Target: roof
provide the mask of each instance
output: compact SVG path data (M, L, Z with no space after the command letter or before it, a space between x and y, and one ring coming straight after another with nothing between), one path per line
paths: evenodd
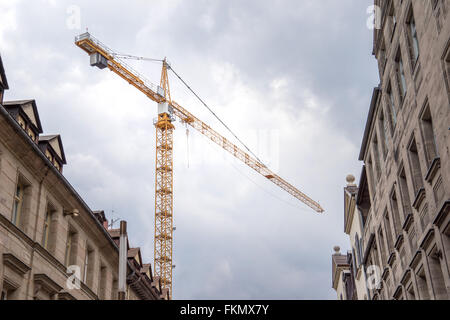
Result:
M108 229L108 233L110 234L111 238L119 238L120 236L120 229Z
M140 252L140 248L130 248L128 251L128 258L133 258Z
M142 266L143 264L142 260L141 251L139 247L135 248L130 248L128 251L128 259L135 259L138 263L138 264Z
M107 221L105 214L106 213L102 210L97 210L93 211L94 214L101 223L105 223L103 222Z
M24 112L26 115L37 129L39 133L43 133L42 125L41 124L40 119L35 100L34 99L30 99L28 100L24 100L4 101L2 105L6 108L11 107L21 107Z
M360 161L364 160L364 156L366 151L368 139L369 139L370 129L372 125L376 104L380 91L381 91L379 87L373 88L373 92L369 111L368 116L366 122L365 129L362 142L360 151L359 158Z
M39 136L39 143L43 142L44 143L48 142L53 149L63 162L63 164L64 164L68 163L66 161L65 154L62 142L61 137L58 133L57 135L45 135Z
M359 187L356 199L357 199L357 204L361 204L363 197L364 188L367 188L367 178L366 174L365 165L363 165L361 171L359 183Z
M5 72L3 65L2 59L0 54L0 74L1 80L5 89L9 89L9 88Z

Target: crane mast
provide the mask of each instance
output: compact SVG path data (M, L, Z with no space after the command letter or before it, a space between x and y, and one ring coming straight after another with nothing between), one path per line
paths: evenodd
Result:
M173 263L172 259L173 245L173 135L174 125L172 124L173 118L170 114L168 102L158 104L158 117L155 125L156 129L156 161L155 184L155 226L154 233L155 237L154 246L154 265L155 275L160 277L163 287L169 289L169 295L172 296L172 275ZM163 88L165 96L170 99L170 94L167 71L167 63L164 59L162 69L160 86Z
M119 58L137 58L137 60L155 60L127 55L117 54L87 32L75 37L75 44L89 54L92 65L101 69L108 68L139 90L152 100L158 103L158 116L155 123L156 133L155 213L154 270L156 276L160 277L162 287L169 290L169 296L172 297L172 275L173 263L172 259L173 247L173 133L175 116L205 136L251 168L320 214L324 212L323 208L315 201L273 172L261 162L250 155L214 130L177 103L171 99L168 78L169 65L165 59L161 60L163 65L161 75L160 85L156 85L148 80Z

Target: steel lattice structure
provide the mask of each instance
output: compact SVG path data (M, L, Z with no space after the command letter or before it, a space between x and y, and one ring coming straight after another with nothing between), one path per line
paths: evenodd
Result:
M158 120L156 124L156 163L155 186L155 228L154 233L155 237L154 246L154 268L155 274L161 278L162 285L166 288L170 288L169 295L172 293L172 261L173 239L173 133L174 127L169 116L165 113L158 115Z
M170 68L165 60L161 60L163 64L160 85L153 84L119 58L128 58L133 56L117 54L88 33L75 37L75 44L89 54L91 58L91 65L96 66L102 69L107 67L158 104L158 117L155 124L156 130L156 163L155 186L155 227L154 260L155 276L160 277L163 287L169 290L170 297L172 296L173 242L173 133L174 127L172 123L175 116L205 136L251 168L317 212L322 213L324 211L320 204L313 200L269 169L264 164L247 153L214 130L171 99L167 72ZM137 57L140 61L145 58Z

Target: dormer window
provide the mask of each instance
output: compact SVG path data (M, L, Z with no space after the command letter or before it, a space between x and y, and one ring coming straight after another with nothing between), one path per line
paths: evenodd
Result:
M3 105L20 126L26 133L31 139L35 143L37 143L37 136L43 132L42 129L35 101L33 100L22 100L18 101L8 101L3 103Z
M61 171L61 167L57 161L55 159L54 162L53 161L55 168L59 171Z
M31 130L33 129L29 128L27 129L27 133L32 140L35 141L36 139L36 134Z
M47 149L45 152L46 157L52 162L53 160L53 158L49 150Z
M17 121L24 131L26 129L26 125L25 121L22 116L18 115L17 120Z
M46 157L53 165L58 171L62 173L62 167L66 162L64 151L60 135L49 135L45 136L39 136L39 147Z

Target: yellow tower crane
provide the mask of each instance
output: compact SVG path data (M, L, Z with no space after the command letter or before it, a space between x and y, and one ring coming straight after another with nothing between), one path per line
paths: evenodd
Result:
M156 159L155 192L154 268L155 276L160 277L163 289L169 290L169 296L172 297L172 276L173 262L172 258L173 242L173 135L175 116L201 133L247 165L314 210L319 213L325 212L320 205L269 169L256 157L250 155L221 135L171 99L168 77L168 72L171 68L165 59L156 61L162 61L161 81L159 86L152 83L124 62L122 59L157 60L115 53L87 32L75 37L75 44L90 55L90 64L101 69L108 68L139 90L152 100L158 103L158 116L155 124L156 130ZM184 82L172 69L177 77Z

